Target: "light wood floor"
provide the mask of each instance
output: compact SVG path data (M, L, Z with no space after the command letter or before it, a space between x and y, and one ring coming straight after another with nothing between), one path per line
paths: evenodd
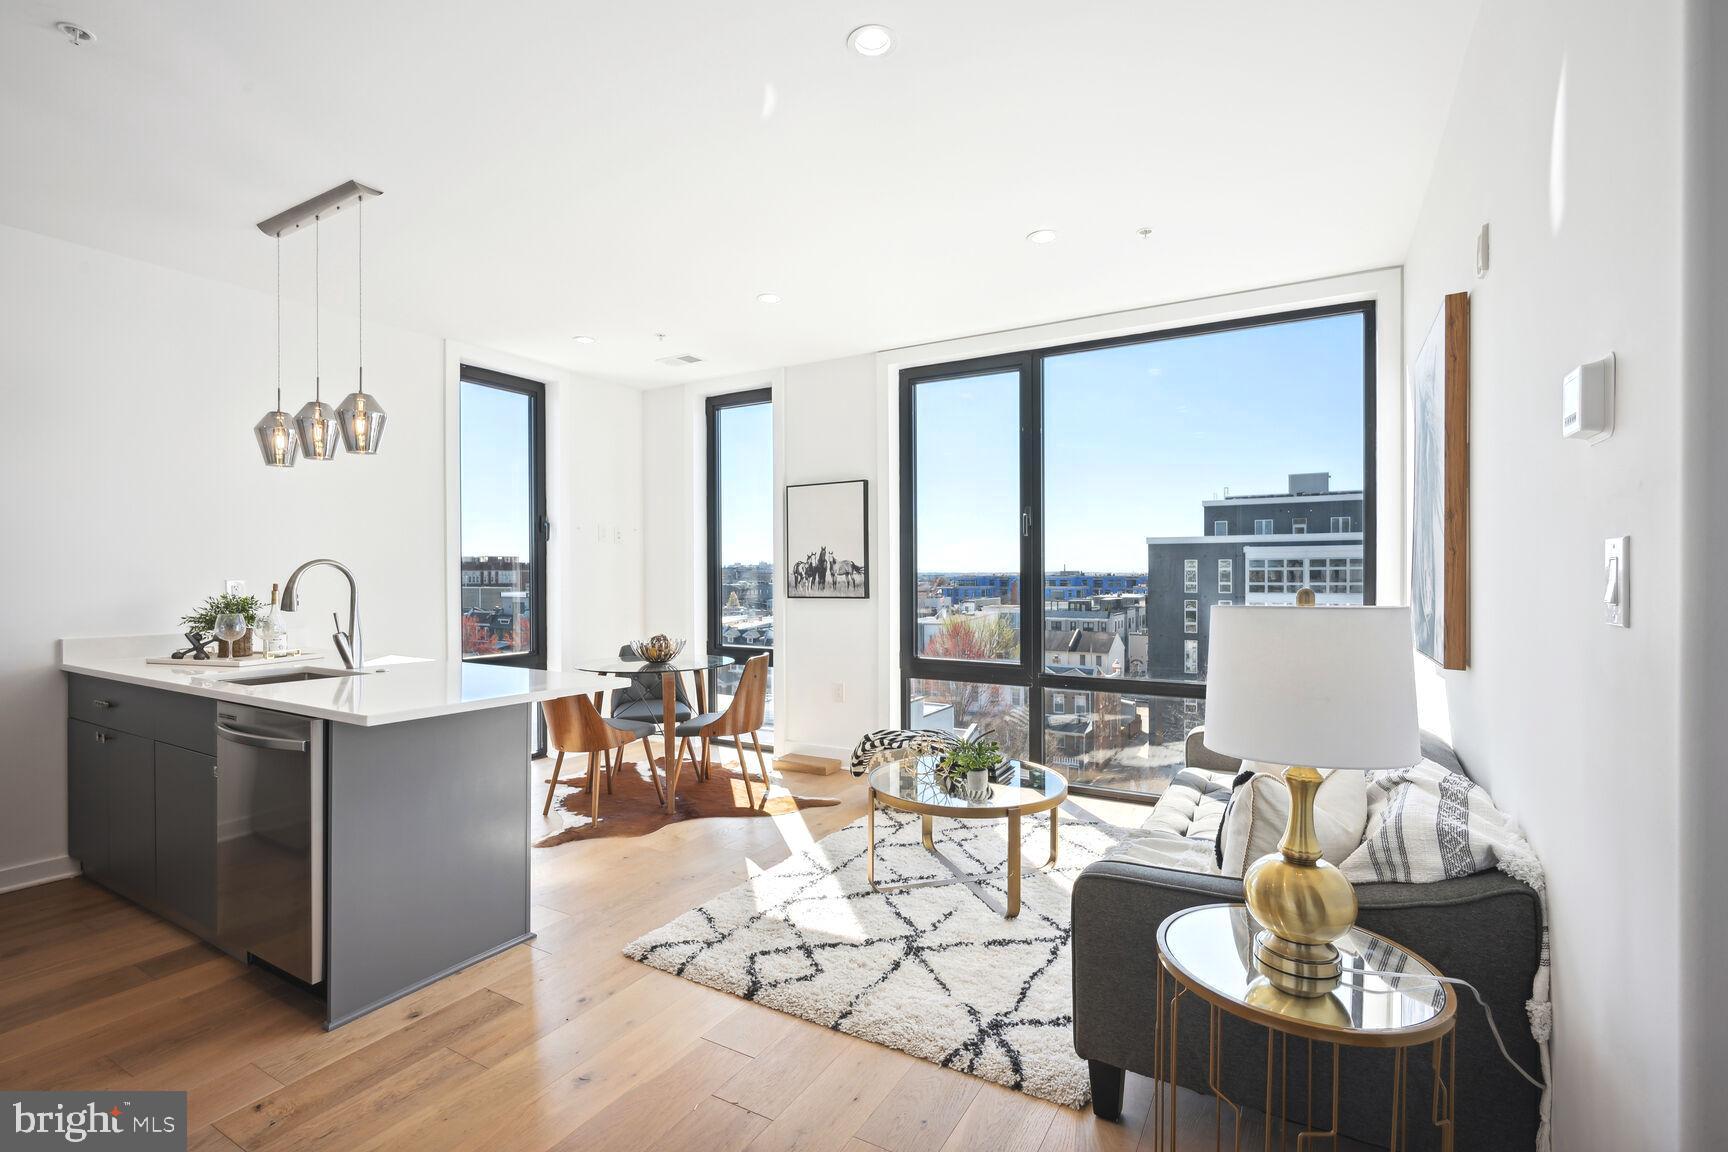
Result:
M187 1089L192 1149L258 1152L481 1149L840 1150L844 1151L1149 1149L1150 1082L1131 1075L1124 1123L1106 1123L719 993L626 960L621 945L861 815L861 786L844 773L827 777L787 774L795 791L845 796L845 804L776 818L695 820L639 838L571 844L534 854L535 939L329 1034L304 995L235 962L93 884L74 879L0 896L0 1088ZM1186 1147L1212 1147L1212 1108L1185 1097ZM1083 800L1085 806L1124 823L1145 816L1135 807Z

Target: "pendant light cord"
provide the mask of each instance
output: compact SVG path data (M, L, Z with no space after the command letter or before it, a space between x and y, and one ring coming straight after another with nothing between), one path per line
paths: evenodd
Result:
M276 236L276 405L278 413L282 411L281 391L281 235L279 231Z
M322 419L321 395L321 216L315 215L315 362L315 402L318 406L318 414Z
M364 250L363 227L363 209L365 196L361 195L356 206L357 214L357 297L358 301L357 338L358 392L364 394L364 281L363 268Z

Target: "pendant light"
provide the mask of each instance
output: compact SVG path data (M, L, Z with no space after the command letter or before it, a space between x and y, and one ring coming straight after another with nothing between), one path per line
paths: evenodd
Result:
M295 418L302 450L307 460L327 461L333 458L338 445L338 437L335 427L335 413L321 401L321 216L314 215L315 272L315 399L302 407Z
M357 224L357 312L358 358L357 389L342 401L337 410L343 440L349 454L376 455L387 415L374 398L365 392L364 381L363 210L365 196L361 195L356 206Z
M285 468L294 467L298 454L298 439L295 424L281 406L281 247L278 233L276 247L276 404L274 410L266 413L253 429L265 463L270 467Z

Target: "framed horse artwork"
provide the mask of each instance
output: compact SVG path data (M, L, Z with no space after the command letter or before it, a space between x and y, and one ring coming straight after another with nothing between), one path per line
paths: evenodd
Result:
M786 488L786 595L793 598L865 599L869 598L868 513L867 480L788 485Z

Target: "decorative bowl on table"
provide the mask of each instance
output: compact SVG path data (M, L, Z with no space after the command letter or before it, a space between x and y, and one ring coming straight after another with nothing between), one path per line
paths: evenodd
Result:
M646 640L633 642L631 646L637 657L645 662L657 664L670 662L680 654L686 643L682 638L675 640L663 634L658 634Z

